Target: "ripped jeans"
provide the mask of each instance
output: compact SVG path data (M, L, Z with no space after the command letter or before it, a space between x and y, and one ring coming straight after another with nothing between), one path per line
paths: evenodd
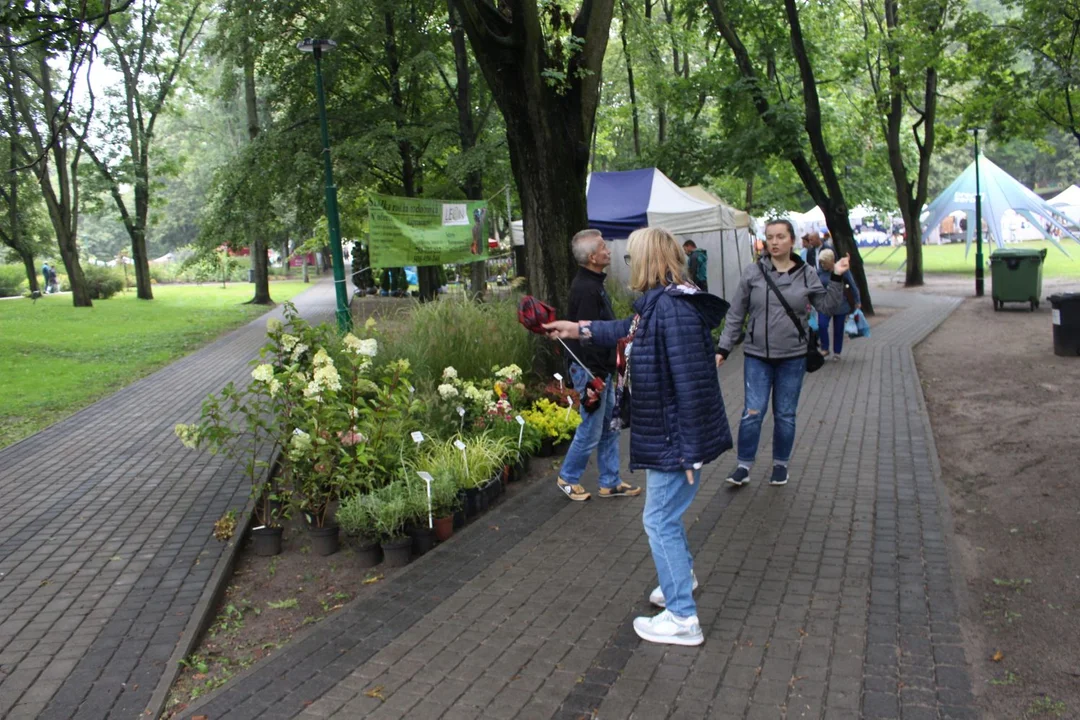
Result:
M756 458L764 414L768 407L771 394L774 420L773 455L774 462L786 465L790 458L794 443L796 424L796 412L806 365L806 357L798 357L773 363L745 355L744 363L745 406L738 433L737 459L739 463L750 465Z

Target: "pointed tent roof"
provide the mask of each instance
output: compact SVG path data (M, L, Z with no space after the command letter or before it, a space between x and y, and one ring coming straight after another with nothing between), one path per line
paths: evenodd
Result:
M634 230L649 226L662 226L677 235L735 228L735 223L729 208L700 200L688 194L655 167L626 171L592 172L587 179L587 201L590 227L601 230L608 239L625 238Z
M1045 220L1080 244L1080 239L1062 224L1062 213L1011 176L987 158L979 155L979 168L983 215L989 229L989 234L1000 249L1005 245L1001 235L1002 219L1005 212L1011 210L1024 217L1035 227L1041 229ZM925 212L922 226L924 234L930 229L936 228L950 213L959 210L968 213L967 245L969 249L974 235L974 218L976 194L975 171L975 162L972 162L947 188L932 201ZM1056 238L1044 233L1045 237L1059 249L1065 251Z
M1080 221L1080 187L1074 184L1059 194L1048 200L1049 204L1065 215L1074 222Z
M712 205L718 205L723 206L731 211L736 228L750 228L750 218L748 213L733 207L727 203L721 198L700 185L685 186L681 189L689 195L694 198Z

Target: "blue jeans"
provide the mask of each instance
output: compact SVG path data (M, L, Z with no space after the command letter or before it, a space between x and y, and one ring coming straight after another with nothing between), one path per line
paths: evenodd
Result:
M600 405L591 413L580 407L581 421L560 470L560 477L568 483L578 484L593 451L597 449L597 460L599 472L599 487L604 488L614 488L620 484L619 433L610 429L614 402L615 377L611 376L606 382ZM569 368L573 385L583 397L589 377L581 366L573 362Z
M646 470L646 498L643 519L658 577L660 586L665 598L666 608L673 614L681 618L686 618L697 614L695 601L692 596L692 568L693 562L682 518L695 496L700 485L700 470L694 471L695 484L688 484L685 471L670 472Z
M774 462L785 464L789 461L794 443L796 424L796 412L806 365L805 356L777 362L776 366L757 358L746 356L744 360L745 406L739 429L738 444L738 462L748 464L752 463L756 457L764 414L767 410L771 393L774 422L773 455Z
M821 349L827 353L830 349L829 328L830 318L833 324L833 352L839 356L842 352L843 342L845 334L844 330L844 326L847 315L843 314L830 316L818 312L819 337Z

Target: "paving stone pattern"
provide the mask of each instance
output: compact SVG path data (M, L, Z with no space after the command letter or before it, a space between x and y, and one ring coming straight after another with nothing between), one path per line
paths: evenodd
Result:
M783 489L766 486L772 422L767 419L752 484L733 492L721 483L734 457L709 465L687 519L701 589L696 597L706 642L701 648L675 648L640 642L631 628L633 616L653 613L645 598L657 581L641 523L642 499L566 503L547 479L480 522L512 529L497 542L479 526L443 545L387 587L385 593L350 608L187 712L185 717L424 718L975 718L970 682L960 638L947 553L947 509L911 348L954 310L958 300L879 291L876 302L906 308L875 328L873 339L848 341L843 360L806 379L790 482ZM742 362L736 353L720 373L733 429L742 410ZM641 472L625 479L643 482Z
M174 424L196 420L202 400L230 380L243 380L250 371L248 364L265 340L265 316L55 425L0 452L0 718L138 718L166 670L166 664L191 616L226 546L211 538L212 523L227 509L243 507L248 489L241 470L225 460L185 449L173 435ZM293 301L304 316L317 321L333 316L333 284L323 282Z

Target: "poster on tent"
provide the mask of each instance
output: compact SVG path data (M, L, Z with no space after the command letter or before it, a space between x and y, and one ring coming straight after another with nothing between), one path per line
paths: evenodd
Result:
M370 258L372 266L382 268L411 265L424 266L473 262L486 259L488 254L488 211L486 201L451 201L372 195L369 204Z

